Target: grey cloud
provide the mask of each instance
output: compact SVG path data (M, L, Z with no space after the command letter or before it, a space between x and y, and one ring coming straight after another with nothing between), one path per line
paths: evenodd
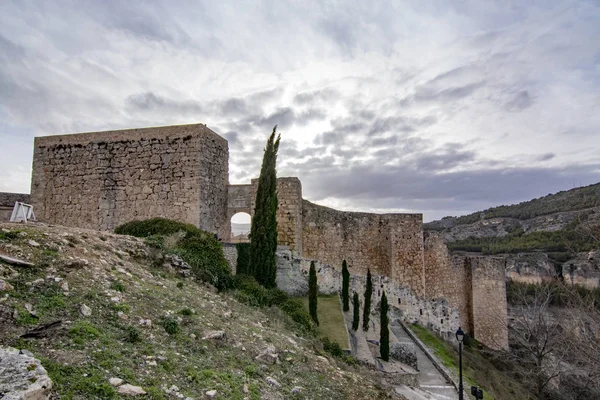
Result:
M552 153L546 153L537 157L537 160L540 161L547 161L555 158L556 156L556 154Z
M435 152L424 154L419 157L415 165L419 169L433 172L444 171L454 168L466 162L469 162L475 160L475 153L471 151L461 151L451 150L453 151L441 152L442 153Z
M126 99L126 106L134 110L138 110L151 112L160 111L167 111L185 114L198 114L204 110L198 102L191 100L183 101L171 99L164 96L158 95L152 92L145 92L131 95Z
M529 94L528 90L523 90L515 94L513 98L506 103L505 107L507 111L522 111L529 107L533 104L533 100Z
M14 62L22 58L25 54L25 49L21 46L13 42L0 34L0 59L3 63Z
M340 93L336 90L332 88L325 88L325 89L309 91L296 94L293 100L296 104L300 105L304 105L316 102L328 102L336 99L340 97Z
M267 116L258 119L255 125L262 127L272 127L277 124L280 129L283 128L290 127L294 123L295 119L295 113L291 108L287 107L283 107L278 109L274 112Z
M322 21L317 25L320 30L325 33L325 35L332 39L337 45L341 47L344 52L351 53L356 45L356 37L355 35L356 31L355 26L347 21L340 15L336 15L335 17L329 18Z
M315 138L313 142L318 145L322 145L326 146L333 145L337 147L344 144L348 134L342 130L336 130L334 131L329 131L318 134Z
M230 146L241 146L242 144L239 138L239 133L234 131L230 131L223 134L223 138L227 139Z
M381 135L389 132L400 133L411 133L423 128L430 126L436 123L438 119L434 116L418 117L394 116L396 117L379 118L374 121L369 130L368 135L373 136Z
M375 147L382 147L393 146L397 144L398 140L399 139L395 136L390 136L392 137L376 138L373 139L368 142L370 146Z
M574 166L559 169L525 168L470 170L437 174L427 170L414 170L404 165L393 167L379 168L364 165L345 169L331 166L319 172L319 179L314 178L314 174L301 176L305 197L317 201L325 199L341 199L358 204L364 204L375 212L377 208L413 210L418 213L425 209L431 212L456 209L458 205L472 211L486 208L493 205L510 204L572 187L573 181L586 185L597 182L600 178L599 165L587 166Z
M455 101L469 96L483 86L483 82L478 82L456 87L452 87L438 91L435 91L424 89L417 90L414 96L410 97L409 98L408 102L428 102L435 101L440 102Z

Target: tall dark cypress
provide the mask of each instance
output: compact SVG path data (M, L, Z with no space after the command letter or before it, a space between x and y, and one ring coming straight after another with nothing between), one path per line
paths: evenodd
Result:
M369 322L371 302L372 292L373 291L372 284L372 279L370 269L368 269L366 285L364 296L363 320L363 330L368 332L369 326Z
M349 311L349 283L350 275L347 266L346 260L343 260L342 269L342 291L343 311L345 312Z
M315 266L314 261L311 261L309 273L309 313L316 325L320 325L319 324L317 313L317 301L318 291L317 278Z
M275 139L277 125L275 126L266 144L257 190L254 216L251 226L250 239L251 243L250 252L250 272L264 287L271 288L276 286L276 262L277 234L277 224L276 215L278 203L277 197L276 166L276 160L280 139L280 135Z
M387 298L384 290L381 298L380 321L380 352L381 358L385 361L389 361L389 353L390 349L389 336L389 321L388 312L389 308Z
M359 297L358 293L354 292L353 299L353 319L352 328L354 331L358 330L359 324L360 308L359 301Z

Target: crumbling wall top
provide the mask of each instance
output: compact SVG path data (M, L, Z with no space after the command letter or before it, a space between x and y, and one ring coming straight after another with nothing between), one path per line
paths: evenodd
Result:
M152 127L96 132L92 132L60 135L36 137L34 143L34 147L50 146L64 144L76 145L77 144L84 145L89 143L106 142L133 141L170 138L182 138L188 136L192 137L205 135L210 136L212 140L226 142L228 141L203 124L190 124L183 125Z

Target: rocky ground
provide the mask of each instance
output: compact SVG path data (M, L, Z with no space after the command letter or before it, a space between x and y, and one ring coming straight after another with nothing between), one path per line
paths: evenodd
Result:
M230 293L218 294L214 288L185 277L176 260L168 260L136 238L89 230L41 225L21 225L0 223L0 347L22 349L39 359L53 381L51 397L65 399L107 399L134 396L151 399L260 399L332 399L399 398L377 373L367 368L349 365L339 359L328 357L317 340L296 331L292 322L276 308L262 309L247 306L236 301ZM0 391L11 384L0 381ZM20 266L8 257L26 262Z

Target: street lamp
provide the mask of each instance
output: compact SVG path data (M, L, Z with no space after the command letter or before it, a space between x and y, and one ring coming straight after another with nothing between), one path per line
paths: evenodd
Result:
M462 346L464 338L464 333L461 328L462 327L459 327L456 333L456 338L459 343L459 396L459 400L463 400L463 391L464 393L463 387L462 366Z

